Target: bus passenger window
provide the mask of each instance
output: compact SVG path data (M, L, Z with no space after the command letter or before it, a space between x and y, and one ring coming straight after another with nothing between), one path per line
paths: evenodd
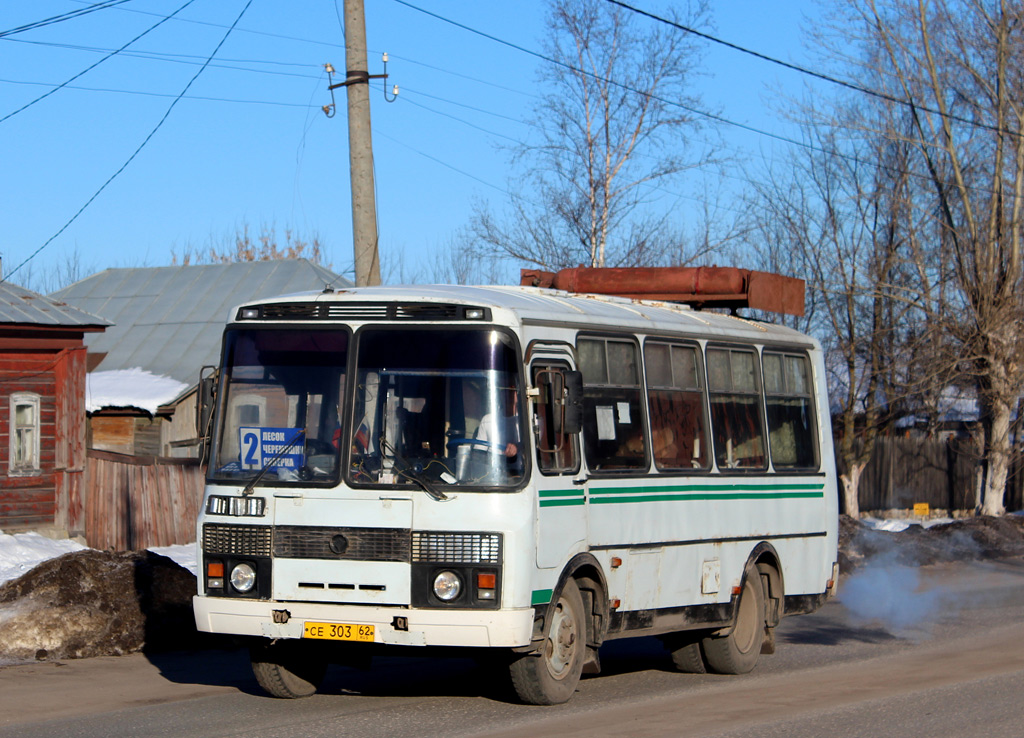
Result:
M637 347L630 341L596 338L579 339L578 351L584 386L583 421L584 453L591 472L625 472L647 469L646 441L643 428L643 413Z
M720 469L764 469L767 462L763 432L761 392L758 380L756 354L753 350L739 349L709 348L706 353L709 396L716 463Z
M709 469L710 459L705 421L706 417L702 376L699 364L699 353L696 347L648 341L644 350L651 428L651 450L658 470Z
M818 465L813 397L811 388L809 363L807 357L802 355L772 353L765 351L762 357L769 438L769 444L773 466L777 469L816 469Z

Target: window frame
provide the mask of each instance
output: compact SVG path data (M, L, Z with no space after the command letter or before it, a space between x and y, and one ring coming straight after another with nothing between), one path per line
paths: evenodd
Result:
M9 475L14 476L31 476L41 474L41 398L37 393L27 392L17 392L10 395L9 410L9 454L8 459ZM18 438L24 431L29 431L32 445L29 458L22 460L18 458L19 445ZM32 408L33 421L29 424L19 425L17 418L17 413L19 406L28 406Z
M769 471L769 450L766 428L763 380L760 354L763 347L755 344L708 343L704 346L705 375L715 467L723 474L763 474ZM762 463L756 466L732 466L719 464L718 431L715 418L715 397L749 397L753 399L757 417L757 436L760 440ZM755 385L752 390L737 389L733 380L735 376L732 357L737 353L751 354L754 364L751 374ZM712 378L710 352L723 351L729 353L729 390L712 387Z
M817 473L821 466L821 454L819 440L819 426L816 394L814 388L814 366L807 352L796 348L774 347L763 347L761 360L762 384L765 406L765 421L769 454L771 459L772 467L777 473ZM773 398L805 399L809 407L810 427L809 432L812 445L813 461L812 465L789 465L780 467L776 465L772 438L771 415L768 408ZM804 393L789 392L786 358L796 358L802 361L807 373L807 387ZM765 368L764 355L781 357L782 361L782 370L781 377L783 385L783 392L769 392L767 383L764 376Z
M703 348L698 340L654 335L645 337L642 348L644 395L649 431L651 435L651 457L657 473L667 475L696 474L709 474L714 468L714 453L709 406L709 397ZM668 466L660 464L654 450L655 418L651 398L651 392L669 390L681 393L696 392L700 397L701 408L700 424L701 436L700 441L704 446L704 451L707 461L703 466ZM648 355L648 348L653 345L666 346L669 350L671 367L671 349L676 348L691 349L694 353L697 384L696 388L664 387L652 383Z
M632 334L579 333L576 338L577 367L583 373L583 414L582 449L589 473L594 476L616 477L649 475L651 466L650 446L644 378L643 353L637 336ZM636 392L636 418L631 410L630 424L639 426L639 437L642 447L642 460L636 465L606 466L604 459L613 457L598 457L597 449L588 444L588 439L592 434L593 429L589 429L588 406L591 401L596 401L592 394L595 390L609 392ZM632 349L635 368L635 385L615 384L611 377L611 367L608 362L608 343L628 344ZM581 349L581 342L594 341L604 344L606 383L595 383L588 380L588 373L584 366L584 353ZM623 446L628 446L631 439L624 441L614 438L597 440L613 440ZM593 424L596 428L599 424L595 417ZM621 424L615 419L616 426Z

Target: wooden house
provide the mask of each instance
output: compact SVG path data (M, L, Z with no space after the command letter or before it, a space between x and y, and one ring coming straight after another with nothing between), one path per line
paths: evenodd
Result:
M5 282L0 282L0 531L36 530L56 536L84 536L85 404L85 381L88 357L83 337L104 331L109 322L83 310Z

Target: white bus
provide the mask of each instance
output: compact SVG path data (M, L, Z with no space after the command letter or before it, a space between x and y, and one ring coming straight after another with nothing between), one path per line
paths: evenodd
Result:
M822 354L817 341L792 329L679 304L534 287L415 286L365 288L290 296L244 304L228 319L218 375L207 484L196 536L201 569L194 609L198 630L250 637L253 670L262 688L276 697L300 697L315 693L328 665L396 646L438 646L498 650L518 697L530 704L556 704L570 699L582 674L600 671L599 646L611 639L658 634L680 671L743 674L774 649L774 630L783 615L813 611L835 592L838 503ZM719 305L705 294L688 301ZM745 293L720 304L745 304Z

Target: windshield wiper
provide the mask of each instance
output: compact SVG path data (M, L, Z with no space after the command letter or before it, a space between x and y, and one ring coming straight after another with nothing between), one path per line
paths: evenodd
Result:
M253 493L255 485L260 481L269 469L296 445L300 438L305 437L305 429L299 429L294 438L287 444L266 464L257 473L246 485L240 493L245 496Z
M447 501L452 499L440 491L436 489L419 474L412 465L399 454L395 448L382 437L380 440L382 445L386 451L390 451L395 461L400 463L403 468L399 470L399 473L413 480L433 499L440 502Z

